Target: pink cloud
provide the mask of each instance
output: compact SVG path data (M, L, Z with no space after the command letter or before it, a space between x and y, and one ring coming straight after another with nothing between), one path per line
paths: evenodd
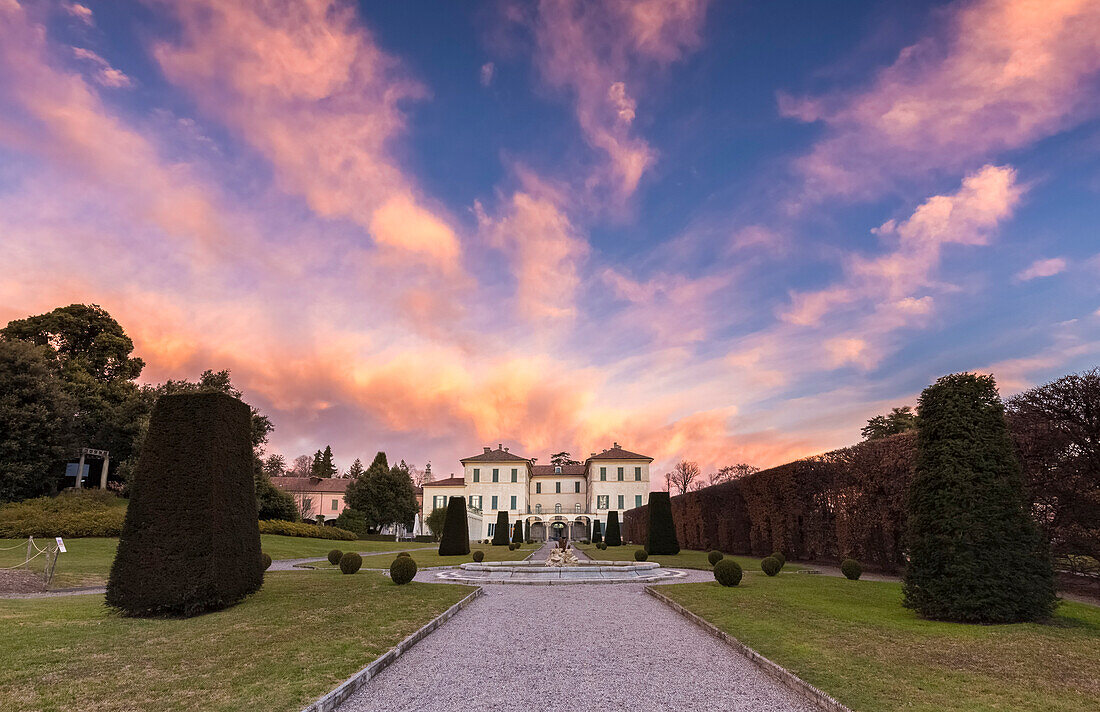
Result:
M1044 278L1056 275L1065 271L1067 267L1067 261L1063 258L1057 258L1042 259L1034 261L1030 266L1016 274L1015 280L1019 282L1029 281L1038 278Z
M1100 70L1100 5L1092 0L1054 0L1045 3L1016 0L973 0L954 3L938 33L902 50L893 64L879 72L867 88L801 100L780 94L780 113L799 120L824 122L826 135L797 163L812 198L831 196L866 197L908 174L962 168L1061 131L1097 114L1100 96L1093 78Z
M576 116L586 141L606 154L610 160L607 170L593 175L593 180L609 188L614 199L621 202L634 193L644 173L656 161L656 150L630 130L637 111L637 93L645 84L645 70L674 63L701 43L700 32L709 0L646 0L640 3L624 0L596 3L567 0L560 2L542 2L531 20L536 40L535 60L542 78L553 87L566 90L573 95Z
M84 48L73 47L74 56L91 64L95 69L93 76L94 80L100 85L111 88L128 88L133 86L133 80L124 73L110 65L103 57L92 51Z

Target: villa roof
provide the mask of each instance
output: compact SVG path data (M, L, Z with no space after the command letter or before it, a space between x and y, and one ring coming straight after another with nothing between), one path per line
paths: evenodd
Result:
M613 447L597 454L594 454L588 458L588 461L601 460L644 460L652 463L653 458L626 450L620 447L618 443L614 443Z
M351 480L347 478L292 477L271 477L271 482L277 487L285 491L294 492L345 492L347 487Z
M495 450L485 446L483 453L460 460L461 463L474 462L530 462L530 460L509 452L500 444Z
M582 464L577 465L562 465L560 473L555 471L555 465L536 465L532 466L532 476L574 475L578 475L582 476L586 474L586 467Z
M424 483L423 487L458 486L465 486L465 481L464 477L450 477L448 478Z

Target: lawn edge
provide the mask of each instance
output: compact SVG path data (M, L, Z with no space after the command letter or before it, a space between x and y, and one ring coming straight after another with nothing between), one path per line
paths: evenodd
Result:
M802 696L818 708L832 712L853 712L852 710L829 695L799 677L790 671L767 658L703 618L659 592L651 585L646 585L645 591L656 599L743 655L759 669L788 688Z
M348 698L420 641L484 593L483 588L479 587L441 614L404 639L398 644L357 672L331 691L303 708L300 712L332 712Z

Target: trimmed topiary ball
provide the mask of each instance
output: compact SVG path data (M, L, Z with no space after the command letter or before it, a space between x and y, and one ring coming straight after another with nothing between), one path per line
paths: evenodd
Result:
M479 563L484 560L484 552L481 550L475 550L472 555L473 561Z
M265 552L261 553L261 559L264 572L271 566L272 562L272 558Z
M782 566L778 560L769 556L761 561L761 570L770 577L775 576L780 572Z
M339 559L339 566L342 573L347 574L354 574L361 568L362 562L362 556L355 552L347 552Z
M780 564L781 570L785 565L786 560L783 554L779 552L773 552L770 557L777 560Z
M407 557L411 556L408 552L404 552L404 551L397 554L398 557L404 556Z
M514 543L510 543L509 542L508 547L510 551L514 551L516 548L516 544Z
M858 580L862 574L862 567L858 561L849 558L843 561L840 568L845 577L850 580Z
M417 566L414 560L410 557L396 557L390 567L390 576L394 583L398 585L403 585L408 583L413 580L417 572Z
M713 572L716 581L723 586L729 587L738 585L742 579L743 573L741 566L731 559L723 559L718 560L714 565Z
M330 564L334 566L338 565L345 553L338 549L334 549L327 553L327 559Z
M643 549L637 549L634 553L634 558L636 561L643 562L648 559L648 553Z
M715 565L724 558L724 554L721 552L716 550L712 550L707 554L708 562L713 566Z

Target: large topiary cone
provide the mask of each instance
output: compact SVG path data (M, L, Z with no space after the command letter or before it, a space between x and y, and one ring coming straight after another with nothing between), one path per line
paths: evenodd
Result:
M649 498L649 528L646 548L651 555L674 555L679 553L680 549L672 513L670 497L669 492L651 492Z
M107 586L107 603L130 616L191 616L231 606L260 588L264 579L252 468L251 417L249 406L234 397L217 393L189 393L161 396L156 402L135 474L124 526Z
M447 512L438 552L442 556L465 555L470 554L470 542L466 508L464 496L452 496L448 503Z

